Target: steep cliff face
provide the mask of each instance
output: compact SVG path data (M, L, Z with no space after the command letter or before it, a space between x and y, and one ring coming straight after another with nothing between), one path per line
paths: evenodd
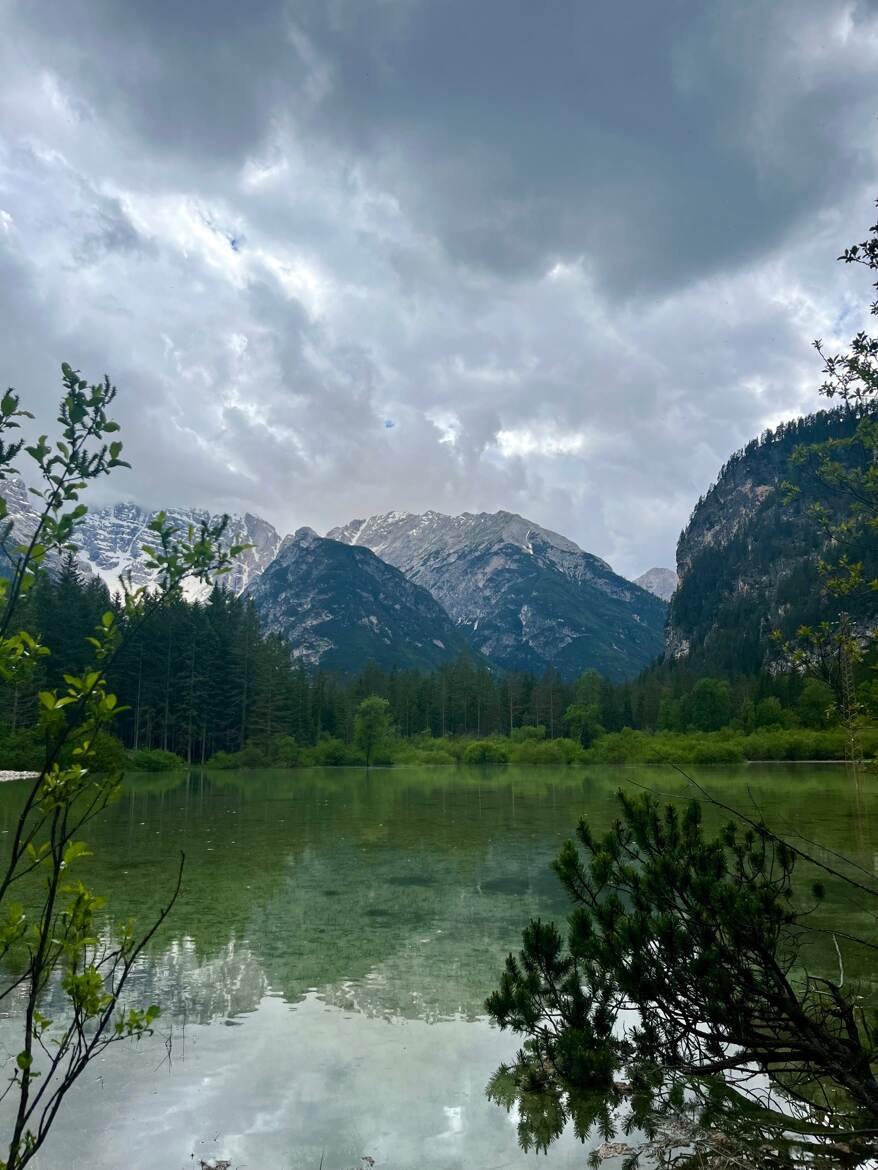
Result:
M330 531L330 537L356 547L367 546L437 598L478 651L502 668L541 673L551 666L570 679L592 666L614 680L635 675L662 651L665 606L657 597L615 574L605 561L582 550L573 542L518 515L502 512L450 516L435 512L416 514L393 512L356 521Z
M432 669L468 650L467 642L440 604L428 592L365 547L356 547L318 536L305 527L286 540L274 561L245 592L254 601L263 630L279 634L289 643L293 656L307 665L345 673L355 672L372 662L389 669Z
M817 500L844 510L848 502L833 498L808 469L790 464L795 447L851 435L857 420L843 411L828 411L791 422L765 434L732 457L706 495L697 504L676 548L679 585L670 602L667 637L668 656L704 655L720 669L757 670L769 655L773 629L791 636L801 625L815 623L837 611L837 604L825 595L816 563L825 545L820 529L808 511ZM785 483L793 483L801 490L788 502ZM876 549L862 548L863 559L875 561Z
M23 482L15 479L0 481L0 494L6 503L6 516L0 525L0 536L4 536L8 531L4 544L6 551L0 550L0 576L12 577L12 560L15 555L13 551L16 546L29 544L36 530L39 518L33 502L34 498L30 496ZM57 558L53 558L48 565L57 564Z
M130 573L135 586L152 583L155 574L144 565L143 543L151 544L151 535L146 527L156 514L131 503L123 503L88 512L77 539L80 546L78 558L87 569L104 580L112 591L117 588L120 575ZM244 516L231 515L223 540L226 545L243 544L252 546L237 558L230 573L222 576L223 585L237 595L273 561L281 543L281 537L270 523L247 512ZM171 526L184 532L192 525L196 531L203 521L214 522L219 518L201 510L172 508L166 511L166 519ZM200 597L208 592L207 586L194 583L187 589L190 597Z

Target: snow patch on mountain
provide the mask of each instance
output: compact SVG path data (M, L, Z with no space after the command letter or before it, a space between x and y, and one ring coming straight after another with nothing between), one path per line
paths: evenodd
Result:
M142 546L154 543L154 536L147 527L158 513L129 502L88 511L76 533L77 559L83 569L103 580L111 592L119 591L122 578L129 576L134 587L154 584L157 574L145 564L148 558ZM250 513L231 516L223 538L224 545L244 544L251 545L235 562L231 572L221 577L224 586L239 595L273 560L280 548L281 537L270 523ZM39 520L38 499L29 495L22 481L8 481L0 485L0 490L6 501L13 534L10 543L19 544L29 542ZM183 535L191 528L196 532L204 521L214 524L221 518L202 509L169 508L165 512L167 522ZM203 599L211 587L198 582L188 582L185 591L189 599Z

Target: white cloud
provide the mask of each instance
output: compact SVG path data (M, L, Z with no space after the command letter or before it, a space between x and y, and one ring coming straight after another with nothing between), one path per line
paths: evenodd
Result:
M583 432L567 434L554 433L544 428L524 428L497 431L496 441L500 454L505 457L530 455L534 454L548 456L582 455L587 451L589 443L587 435Z

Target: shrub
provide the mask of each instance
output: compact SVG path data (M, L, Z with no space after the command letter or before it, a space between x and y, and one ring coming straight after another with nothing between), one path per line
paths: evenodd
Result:
M242 768L267 768L273 765L270 753L264 746L250 741L243 748L236 752L218 751L208 760L206 766L213 769L230 770Z
M294 767L301 763L302 755L302 749L293 736L286 735L274 737L271 747L272 756L275 764L281 767Z
M106 774L122 771L126 763L126 752L124 746L120 740L108 732L99 730L93 741L93 754L88 763L89 771ZM63 758L67 753L62 753Z
M319 742L312 750L312 760L315 765L322 766L340 766L364 763L364 757L341 740L336 738L328 738Z
M434 737L428 732L421 732L407 740L400 740L394 750L394 758L401 762L407 758L407 752L413 749L415 753L412 762L440 763L460 762L470 741L465 739L444 737Z
M463 762L467 764L499 764L508 762L508 753L505 745L497 741L487 740L481 740L468 743L463 753Z
M206 767L214 769L229 770L237 769L241 767L240 758L240 753L230 753L223 751L217 751L206 763Z
M186 767L185 761L178 755L172 752L161 749L138 749L127 754L128 767L137 771L158 772L178 769Z
M418 757L414 762L431 765L450 764L455 764L460 761L450 752L441 749L437 749L429 752L423 752L417 753Z
M538 741L544 740L546 735L546 727L543 725L525 725L512 730L510 738L514 744Z
M463 761L464 755L466 750L469 745L468 741L461 739L442 738L434 741L436 745L432 750L451 756L454 762L459 763Z
M636 759L644 759L646 737L639 733L626 729L621 732L610 733L598 739L586 753L585 758L594 762L620 764L628 763Z
M708 743L700 743L696 745L692 754L692 761L697 764L730 764L743 762L744 758L743 748L739 742L728 741L724 742L718 740Z
M568 765L582 758L583 754L579 744L572 739L561 738L542 742L533 740L513 745L509 758L515 763L535 765Z
M271 766L272 760L267 749L262 745L249 741L244 746L239 752L235 753L238 758L240 767L253 768L265 768Z
M624 764L636 763L657 764L674 762L680 764L734 764L743 760L760 761L843 760L845 752L844 733L839 729L819 731L773 727L746 734L728 729L707 733L680 733L663 731L652 734L628 729L602 737L581 756L586 762ZM861 743L865 756L872 757L878 747L878 730L864 729L861 735Z

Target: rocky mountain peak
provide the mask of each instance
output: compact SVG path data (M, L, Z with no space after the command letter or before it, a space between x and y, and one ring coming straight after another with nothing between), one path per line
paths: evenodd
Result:
M453 516L431 511L420 514L390 512L354 521L329 531L328 538L359 547L365 546L433 594L480 652L503 667L539 672L551 666L572 677L591 665L616 678L631 675L661 652L664 609L662 602L636 585L616 575L605 561L581 549L576 543L517 514L509 511L465 513Z
M466 651L468 644L437 600L425 589L407 579L401 571L383 561L368 548L318 536L311 528L301 528L284 542L276 558L245 591L257 609L263 629L280 635L290 644L293 656L307 665L347 672L359 671L370 661L389 668L432 669Z
M112 593L119 589L122 576L129 574L135 587L152 584L156 573L146 567L143 545L153 542L148 526L158 513L129 501L89 510L77 532L77 559L84 570L102 579ZM236 561L232 571L221 578L225 587L238 595L273 560L281 544L280 536L269 522L248 512L242 516L230 515L224 538L225 545L240 544L249 546ZM15 540L29 539L38 521L37 500L29 495L21 480L3 481L0 488L8 506ZM167 508L165 512L167 522L184 533L191 527L197 529L204 521L215 523L219 517L199 508ZM192 581L186 590L190 599L204 596L210 587Z
M350 544L365 545L390 562L408 572L409 563L419 560L430 550L452 551L492 545L508 544L530 553L535 541L546 550L553 550L561 560L566 554L578 558L586 557L593 565L609 570L609 566L600 558L585 552L574 542L517 514L503 510L492 513L463 512L455 516L429 510L421 514L393 511L351 521L328 532L327 537Z
M663 567L653 567L634 579L634 583L665 601L669 601L677 588L678 580L677 574L674 570Z

